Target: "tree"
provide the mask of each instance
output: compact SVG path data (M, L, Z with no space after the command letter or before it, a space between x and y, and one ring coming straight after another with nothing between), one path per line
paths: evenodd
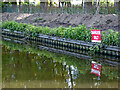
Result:
M60 8L60 4L61 2L63 8L65 1L66 0L59 0L59 6Z
M109 4L108 0L107 1L107 14L109 14Z
M115 7L117 12L120 12L120 1L116 0L114 1Z
M44 7L45 9L45 11L48 7L48 0L40 0L40 9L41 11Z
M92 7L92 0L85 0L84 5L85 11L87 12L91 11Z
M67 7L71 7L71 3L70 0L69 0L66 2L67 6Z
M52 7L52 0L50 0L50 7Z
M100 0L97 0L97 6L96 4L97 7L96 14L99 14L100 8Z

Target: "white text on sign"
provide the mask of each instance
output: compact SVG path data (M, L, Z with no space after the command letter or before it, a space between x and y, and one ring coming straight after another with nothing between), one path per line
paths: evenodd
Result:
M100 31L91 31L92 34L101 34Z

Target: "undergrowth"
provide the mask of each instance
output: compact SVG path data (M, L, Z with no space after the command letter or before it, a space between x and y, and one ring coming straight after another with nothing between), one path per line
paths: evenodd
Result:
M63 27L61 26L57 28L56 27L52 29L50 27L46 26L45 27L39 26L34 26L30 24L22 23L18 23L14 21L7 21L3 23L2 26L3 29L10 29L11 31L11 32L15 30L18 31L24 32L26 34L31 34L32 37L36 37L40 34L51 35L51 36L55 36L59 37L72 39L85 41L87 42L91 42L91 30L88 30L85 25L80 25L76 27L69 26L68 28ZM110 29L109 28L109 33L105 34L107 33L104 31L101 32L102 44L108 45L119 46L120 46L120 32L116 32ZM91 29L93 29L92 27Z

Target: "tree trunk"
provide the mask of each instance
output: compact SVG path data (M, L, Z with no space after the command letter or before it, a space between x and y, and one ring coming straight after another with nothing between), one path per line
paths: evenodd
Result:
M52 7L52 0L50 0L50 7Z
M107 14L109 14L109 4L108 0L107 1Z
M60 7L60 0L59 1L59 9Z
M115 2L115 10L118 12L120 12L120 0L119 2Z
M67 7L71 7L71 2L67 2Z
M97 14L99 14L100 8L100 0L98 0L97 5L96 15Z
M48 6L48 0L40 0L40 11L45 11L44 12L47 10ZM43 10L43 9L44 9L45 10Z
M82 11L84 15L84 1L82 0Z
M87 13L91 11L92 7L92 1L89 0L89 3L88 1L86 2L85 0L84 6L85 10Z

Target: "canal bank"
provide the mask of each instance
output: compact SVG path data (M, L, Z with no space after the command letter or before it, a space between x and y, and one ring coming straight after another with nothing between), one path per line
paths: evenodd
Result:
M42 44L42 45L51 47L64 50L69 51L75 52L76 53L80 53L81 51L85 51L87 55L90 51L91 53L91 48L94 49L95 49L93 53L95 54L99 54L99 53L103 55L107 55L111 56L111 55L116 57L120 57L120 47L114 46L108 46L104 45L104 46L101 44L97 46L96 47L96 43L88 42L86 42L78 40L69 39L58 37L51 36L47 35L40 34L36 37L31 37L30 34L27 34L23 32L17 31L15 31L15 30L11 32L11 30L7 29L2 29L2 34L4 38L7 38L12 37L16 38L16 42L20 42L22 40L26 41L24 42L31 41L36 42ZM10 38L9 40L11 40Z
M87 60L90 59L95 58L95 59L100 61L104 63L108 63L113 66L120 64L118 63L120 58L120 57L116 56L109 55L107 54L103 54L105 55L97 53L93 55L90 54L89 51L85 50L86 49L80 50L78 50L80 51L76 50L77 52L76 53L74 49L74 51L70 51L70 50L71 49L67 50L64 48L60 48L53 45L49 45L49 46L45 44L42 42L37 42L33 40L26 40L24 41L23 39L19 39L15 37L12 37L3 35L2 38L3 40L9 42L9 43L12 42L22 45L22 46L25 45L28 50L27 50L29 53L29 48L27 48L28 45L28 47L30 46L35 48L49 51L55 53L63 54L77 57L78 58L82 58ZM104 58L104 62L103 60Z

